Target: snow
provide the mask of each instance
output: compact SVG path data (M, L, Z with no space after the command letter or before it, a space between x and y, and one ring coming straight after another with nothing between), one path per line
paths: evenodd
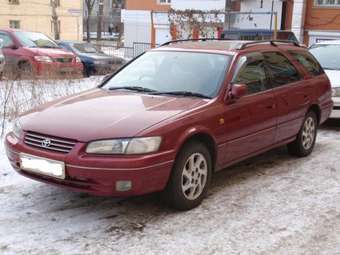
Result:
M307 254L330 255L340 254L340 121L332 121L323 126L320 130L315 150L311 156L306 158L295 158L288 155L284 147L276 149L215 174L208 196L199 208L186 212L179 212L171 210L161 203L157 194L123 200L91 196L44 184L27 179L14 172L7 161L2 144L0 150L0 255L49 254L171 254L181 255L210 254ZM94 86L97 80L92 78L79 81L79 90Z

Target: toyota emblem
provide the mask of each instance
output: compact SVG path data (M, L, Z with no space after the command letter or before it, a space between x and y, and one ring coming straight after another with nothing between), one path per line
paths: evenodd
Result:
M49 139L44 139L41 143L42 147L47 148L51 146L51 140Z

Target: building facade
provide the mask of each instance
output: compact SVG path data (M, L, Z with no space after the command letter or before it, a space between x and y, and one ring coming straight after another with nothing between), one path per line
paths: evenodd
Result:
M52 19L52 6L50 0L0 0L0 28L15 28L30 31L41 32L53 38L54 38L54 29ZM82 0L59 0L57 3L56 11L58 18L58 23L60 34L60 38L66 40L81 40L83 32L82 17L83 9Z

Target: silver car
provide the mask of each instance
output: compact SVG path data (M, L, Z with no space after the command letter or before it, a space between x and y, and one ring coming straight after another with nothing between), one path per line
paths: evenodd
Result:
M315 44L310 47L310 52L314 55L321 65L325 71L328 76L332 86L332 98L334 103L334 107L330 118L340 118L340 40L334 40L321 42Z
M5 58L2 51L3 43L1 39L0 40L0 80L2 80L4 70L5 62Z

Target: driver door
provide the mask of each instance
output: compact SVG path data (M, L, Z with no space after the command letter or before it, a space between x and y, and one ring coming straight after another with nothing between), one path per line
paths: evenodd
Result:
M266 73L263 54L259 53L252 53L240 57L238 61L232 84L247 84L248 94L230 104L225 106L225 110L224 117L225 121L224 130L224 138L225 142L221 153L219 154L223 157L222 164L226 165L261 151L272 146L275 140L277 111L275 99Z

